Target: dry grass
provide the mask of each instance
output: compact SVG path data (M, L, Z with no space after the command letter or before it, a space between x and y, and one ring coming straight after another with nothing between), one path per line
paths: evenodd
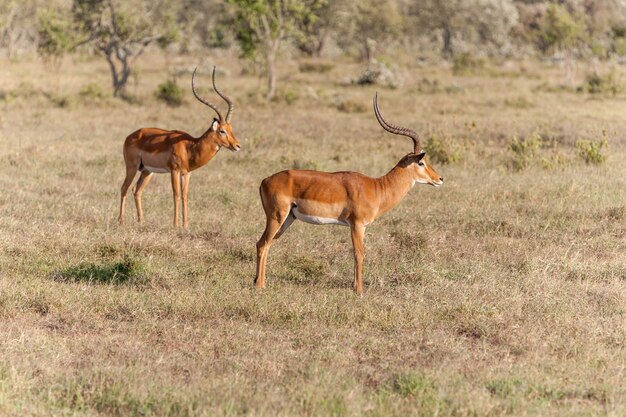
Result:
M351 291L352 259L347 229L296 224L273 247L268 262L268 290L253 290L255 244L265 225L257 191L261 179L278 170L294 166L333 170L356 170L375 176L385 174L411 146L408 140L385 135L370 112L339 112L337 102L370 103L375 87L348 87L327 80L341 80L359 71L353 64L334 65L327 73L291 73L283 87L297 93L295 102L262 103L256 97L261 80L240 75L237 62L228 65L231 75L220 77L220 85L238 103L233 123L244 150L237 155L224 152L191 177L189 233L170 229L172 213L169 178L157 177L144 193L145 226L133 224L134 204L129 200L126 228L116 227L119 189L123 176L121 145L126 134L143 125L203 132L213 114L190 98L175 110L154 100L153 91L172 69L195 62L196 56L166 61L157 54L140 62L138 83L129 89L142 103L134 104L79 93L92 82L108 87L107 67L98 61L65 62L60 69L46 69L40 62L1 63L0 158L0 339L0 415L68 416L303 415L368 416L626 415L626 152L625 97L599 98L568 92L540 92L536 87L560 76L559 71L538 66L529 71L459 77L435 67L406 72L404 89L379 91L381 109L389 120L447 140L462 154L457 163L437 167L447 181L442 190L417 186L400 206L367 229L365 264L366 296L357 299ZM527 137L536 132L544 141L535 162L520 172L511 168L510 139ZM575 157L577 140L600 140L606 129L609 156L603 165L590 166ZM417 86L425 79L437 80L438 89L422 94ZM540 159L556 156L567 162L544 169Z

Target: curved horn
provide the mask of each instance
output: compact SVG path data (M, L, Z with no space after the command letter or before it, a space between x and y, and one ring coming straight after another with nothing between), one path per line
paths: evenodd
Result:
M228 110L225 119L226 122L229 122L230 117L232 113L234 106L230 98L219 91L215 83L215 74L216 68L214 65L213 70L212 77L213 87L215 91L228 105Z
M209 102L205 99L199 96L195 88L195 75L197 70L197 66L194 70L192 77L192 89L193 93L197 100L211 108L216 112L220 121L224 120L223 119L222 116L217 107Z
M394 134L406 136L412 139L414 144L414 153L418 153L421 149L421 145L419 137L416 132L410 129L397 126L387 123L380 112L378 105L377 98L377 93L376 93L373 100L374 107L374 111L377 119L379 123L383 128L389 132Z

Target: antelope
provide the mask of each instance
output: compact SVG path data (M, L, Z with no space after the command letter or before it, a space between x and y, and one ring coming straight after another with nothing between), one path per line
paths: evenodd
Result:
M231 100L218 89L215 83L215 67L213 67L212 77L213 89L229 106L224 118L216 106L198 95L195 86L195 76L197 68L193 72L191 85L193 94L197 100L214 110L218 117L214 118L208 130L197 139L184 131L153 128L142 128L132 133L126 138L123 148L123 153L126 169L126 176L121 188L121 203L118 223L123 224L126 194L137 173L140 172L140 176L132 190L134 195L138 219L140 223L144 220L141 200L142 192L150 181L154 173L170 173L174 202L174 227L178 226L179 204L182 187L182 206L183 228L188 229L188 191L191 172L207 164L223 146L234 152L240 151L240 145L233 133L230 121L234 106Z
M257 260L255 284L257 288L264 288L266 283L266 263L269 249L274 240L279 238L296 219L315 225L330 224L346 226L350 227L354 258L354 291L359 295L363 294L362 273L365 228L381 215L398 205L416 183L427 184L437 187L443 185L443 179L424 158L425 153L422 149L419 137L415 131L387 123L379 111L377 93L373 100L375 115L380 125L387 131L394 134L409 137L413 142L413 152L407 154L385 175L379 178L373 178L357 172L335 172L331 173L309 170L289 170L278 172L262 181L260 187L260 197L266 217L266 227L257 244Z

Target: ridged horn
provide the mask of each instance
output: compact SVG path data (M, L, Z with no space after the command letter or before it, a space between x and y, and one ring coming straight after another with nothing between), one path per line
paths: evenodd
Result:
M229 122L231 116L233 111L234 105L228 96L224 95L217 87L215 81L215 76L216 68L214 65L213 69L212 78L213 87L216 93L228 104L228 108L227 113L225 119L226 122Z
M221 114L216 106L211 103L207 100L199 96L195 88L195 75L197 70L197 66L194 70L192 77L192 91L197 100L211 108L216 112L220 121L220 122L224 120ZM213 72L213 76L214 78L215 70L215 66Z
M412 139L414 144L414 153L418 154L417 153L421 151L421 145L419 137L416 132L410 129L393 125L386 122L379 110L377 98L377 93L376 93L373 100L374 111L377 119L380 125L386 130L391 133L399 135L406 136Z

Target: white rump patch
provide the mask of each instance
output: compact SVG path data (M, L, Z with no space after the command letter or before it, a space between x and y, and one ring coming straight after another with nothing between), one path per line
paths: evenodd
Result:
M169 169L165 168L149 167L151 166L145 165L144 164L144 168L149 171L153 173L165 173L170 172Z
M292 211L295 217L300 220L310 224L323 225L328 224L332 224L348 226L348 223L338 219L332 218L327 218L309 215L303 214L299 212L297 207L293 207Z

